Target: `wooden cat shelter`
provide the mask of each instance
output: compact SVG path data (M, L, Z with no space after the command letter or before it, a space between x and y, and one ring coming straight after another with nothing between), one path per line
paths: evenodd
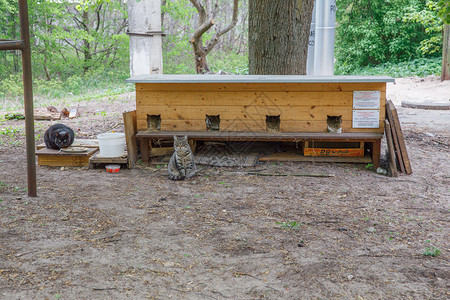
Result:
M328 143L355 143L369 155L375 167L379 166L381 141L384 129L386 94L386 83L395 81L389 76L318 76L274 75L146 75L128 79L127 82L136 83L136 98L137 138L141 140L141 153L143 161L148 161L151 150L151 140L171 139L173 135L188 135L191 140L235 140L307 142L309 146L319 142L322 147ZM327 121L330 116L342 116L342 133L331 134L327 132ZM207 127L206 118L210 118L215 122L214 131Z

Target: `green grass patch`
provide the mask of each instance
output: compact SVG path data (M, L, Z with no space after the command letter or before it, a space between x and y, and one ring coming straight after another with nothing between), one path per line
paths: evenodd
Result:
M423 256L427 256L436 257L440 255L441 254L441 250L435 247L425 247L423 254Z
M282 228L286 230L299 230L299 226L302 225L300 222L294 221L289 221L287 222L276 222L277 226L278 225Z

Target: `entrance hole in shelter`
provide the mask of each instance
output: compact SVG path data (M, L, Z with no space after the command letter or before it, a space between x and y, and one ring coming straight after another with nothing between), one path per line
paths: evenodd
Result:
M327 130L330 134L331 133L337 134L342 133L342 116L332 116L328 115L327 118Z
M147 115L147 127L148 131L156 131L161 130L161 115Z
M220 129L220 115L206 115L205 122L207 131L219 131Z
M266 132L270 132L268 133L275 132L279 132L280 130L280 115L276 116L272 116L266 115Z

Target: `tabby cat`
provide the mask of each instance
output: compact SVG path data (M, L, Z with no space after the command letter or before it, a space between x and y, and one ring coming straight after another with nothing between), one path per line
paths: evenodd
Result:
M74 131L69 127L63 124L54 124L48 128L45 132L44 137L44 141L47 148L59 150L59 149L64 148L71 146L74 140Z
M327 129L329 133L339 134L342 133L342 116L327 116Z
M193 154L189 144L187 136L181 137L174 136L174 152L170 160L168 165L169 179L174 180L181 180L188 179L194 175L196 171L196 167Z
M207 131L219 131L220 129L220 115L206 115L206 119L205 120Z

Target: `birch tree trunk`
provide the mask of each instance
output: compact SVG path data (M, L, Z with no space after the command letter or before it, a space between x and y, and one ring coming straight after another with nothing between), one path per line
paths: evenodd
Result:
M313 0L249 0L249 74L302 75L306 73L306 64L309 34L313 5Z

